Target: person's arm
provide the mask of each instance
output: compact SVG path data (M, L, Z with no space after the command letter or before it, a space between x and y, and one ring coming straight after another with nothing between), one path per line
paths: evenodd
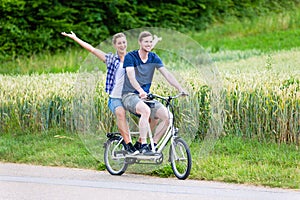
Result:
M140 85L137 81L135 75L134 67L126 67L126 72L129 80L134 89L138 91L139 93L139 97L141 98L145 98L147 97L147 93L142 89Z
M106 57L104 56L107 54L102 51L93 47L93 46L77 37L75 33L71 31L71 33L62 32L61 34L72 39L84 48L95 55L96 56L101 60L104 62L106 61Z
M180 84L172 74L164 67L161 67L157 69L160 71L160 72L171 85L176 88L179 92L184 94L188 94L182 87Z
M152 46L151 50L154 49L154 48L158 42L162 40L162 37L159 37L156 35L153 36Z

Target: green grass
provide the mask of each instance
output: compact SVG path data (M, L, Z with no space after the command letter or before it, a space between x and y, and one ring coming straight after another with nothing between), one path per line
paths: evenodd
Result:
M61 130L53 130L48 132L38 133L31 133L1 134L0 147L0 155L1 161L5 162L22 163L27 163L39 165L50 166L60 166L80 168L97 169L103 169L104 165L101 166L90 154L85 147L82 142L77 135L73 134L68 134Z
M210 154L204 157L198 154L200 143L192 143L191 148L193 163L190 179L221 181L235 183L241 183L274 187L300 189L300 155L298 150L292 145L279 145L268 143L257 142L257 141L228 136L219 139ZM100 170L104 170L105 168L103 163L97 160L89 153L80 139L76 134L72 134L59 130L54 130L42 133L14 134L1 134L0 147L0 161L4 162L23 163L50 166L60 166ZM163 177L174 177L173 173L170 166L166 165L163 169L153 172L152 175Z
M298 47L300 46L300 42L299 37L300 33L300 29L295 29L291 30L279 31L265 33L261 33L254 35L250 35L233 38L231 37L225 37L221 36L212 38L203 37L202 33L194 34L193 38L201 44L205 48L209 49L211 53L218 52L228 50L258 50L263 52L267 52L283 50L287 50Z
M244 139L237 137L232 137L228 136L220 139L217 143L211 155L203 159L198 160L194 159L196 164L191 176L192 177L198 179L213 180L237 183L243 183L286 188L300 188L300 154L294 145L278 145L273 143L259 142L254 140Z
M217 52L227 50L257 50L267 52L282 50L288 50L295 47L299 47L300 41L299 42L300 22L300 8L295 8L295 10L279 14L272 14L251 19L238 20L236 19L228 19L222 24L215 24L205 31L195 33L191 33L192 38L199 42L204 48L210 49L211 52Z
M34 54L29 57L20 57L13 60L2 62L0 68L0 74L8 74L12 75L19 74L26 74L39 73L37 74L46 73L50 73L73 72L77 72L80 67L80 65L84 60L88 54L87 50L75 48L77 49L72 49L65 51L59 51L54 54L50 52L46 52L39 54Z

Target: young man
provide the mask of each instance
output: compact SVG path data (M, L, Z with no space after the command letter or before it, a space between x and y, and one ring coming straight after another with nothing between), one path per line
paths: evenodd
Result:
M181 93L187 94L175 78L164 66L160 58L155 53L151 52L152 47L153 37L150 32L145 31L140 33L138 40L140 48L137 50L129 52L125 57L123 66L126 70L126 74L123 87L122 95L122 99L124 107L131 112L140 115L139 123L139 127L141 143L140 152L146 155L150 155L151 153L147 143L147 135L149 128L149 118L154 119L159 119L159 122L156 128L153 139L155 145L156 145L168 126L170 114L164 105L157 101L155 101L155 106L152 108L145 104L142 99L146 98L148 93L149 93L155 69L158 69L159 71L171 85L175 87Z

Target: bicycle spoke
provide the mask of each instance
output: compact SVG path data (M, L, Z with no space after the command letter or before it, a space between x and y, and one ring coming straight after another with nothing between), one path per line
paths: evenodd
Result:
M179 138L175 140L174 141L170 148L171 164L173 171L177 178L182 179L186 179L189 175L191 167L191 158L190 151L188 147L188 146L183 139Z

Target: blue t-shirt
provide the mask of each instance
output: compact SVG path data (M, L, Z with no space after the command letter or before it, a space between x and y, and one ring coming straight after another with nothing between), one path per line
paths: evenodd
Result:
M124 68L129 67L134 67L136 80L144 90L147 93L149 93L155 69L157 68L163 67L163 64L159 56L152 52L149 52L148 56L148 60L144 63L140 58L137 50L128 53L125 57L123 66ZM125 77L122 94L131 93L138 93L132 86L128 78L127 74L126 73Z

